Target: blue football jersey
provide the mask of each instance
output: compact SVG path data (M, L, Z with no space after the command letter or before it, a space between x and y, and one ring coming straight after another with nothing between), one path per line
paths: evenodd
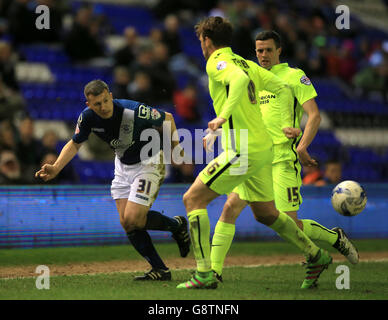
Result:
M140 155L141 149L150 141L140 141L141 132L145 129L156 127L161 127L165 118L165 112L136 101L121 99L113 99L113 104L114 108L112 117L108 119L104 119L100 117L91 109L87 107L83 110L78 119L75 133L72 138L75 143L81 143L87 140L91 132L95 134L104 141L110 145L121 162L128 165L137 163L145 159L140 159ZM162 139L160 139L160 151L162 148ZM148 154L149 158L155 154Z

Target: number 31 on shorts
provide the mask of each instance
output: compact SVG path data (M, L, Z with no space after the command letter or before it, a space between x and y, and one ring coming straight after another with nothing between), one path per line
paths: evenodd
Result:
M151 185L152 183L149 179L148 181L144 179L140 179L139 182L137 190L137 193L146 193L144 194L149 195L151 189Z

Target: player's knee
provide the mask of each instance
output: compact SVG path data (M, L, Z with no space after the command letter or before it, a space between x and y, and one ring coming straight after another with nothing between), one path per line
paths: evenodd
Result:
M197 204L199 199L196 198L194 193L188 191L184 194L183 198L183 202L185 207L188 211L188 212L192 210L195 206L195 204Z
M128 232L138 229L140 229L144 228L146 221L139 213L135 212L128 212L124 217L122 223L123 228Z
M235 220L238 216L240 212L238 208L231 202L227 201L224 205L222 213L223 218L229 220Z

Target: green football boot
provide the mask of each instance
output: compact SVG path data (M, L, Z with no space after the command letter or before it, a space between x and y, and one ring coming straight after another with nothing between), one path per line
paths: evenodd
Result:
M181 283L182 284L177 285L176 289L216 289L217 287L217 281L214 276L214 272L209 272L209 276L204 278L198 275L198 273L195 273L191 279L189 281Z
M316 288L318 279L320 275L332 262L332 258L326 250L320 249L315 257L307 262L306 265L307 270L305 279L300 287L303 289L307 289Z

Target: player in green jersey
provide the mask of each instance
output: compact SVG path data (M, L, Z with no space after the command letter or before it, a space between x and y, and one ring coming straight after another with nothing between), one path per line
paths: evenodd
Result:
M260 65L288 83L292 90L293 96L293 110L282 104L277 103L278 95L270 90L259 90L260 107L264 123L274 143L274 156L272 170L275 202L277 209L288 214L310 239L324 241L339 250L351 263L356 264L359 259L357 250L340 227L331 230L310 219L299 220L297 215L302 199L300 195L301 179L301 168L299 161L305 166L314 166L318 163L308 155L307 149L317 133L320 122L320 115L318 107L314 99L317 94L311 82L302 70L289 67L287 63L280 63L279 57L281 52L280 37L275 31L263 31L256 36L256 52ZM229 196L215 230L213 242L218 242L218 238L229 238L230 244L235 232L230 232L233 228L237 218L247 204L242 198L238 190L234 190ZM220 276L222 272L223 264L228 247L217 246L213 248L211 256L212 262L212 269ZM307 113L308 118L303 135L301 136L300 121L304 112ZM284 112L288 112L293 120L291 126L285 117Z
M189 281L179 284L177 288L187 289L200 288L217 288L217 281L211 267L210 250L210 226L207 209L208 204L220 195L229 193L237 187L244 200L249 202L256 220L270 227L284 239L295 245L304 253L310 266L320 273L331 263L332 259L326 251L319 248L300 230L292 219L285 213L276 209L273 199L272 172L272 163L273 157L272 140L265 128L258 105L257 94L258 90L266 88L276 93L283 104L291 104L291 91L287 84L255 63L244 59L233 53L230 47L232 32L232 26L228 21L220 17L209 17L198 23L195 28L204 56L207 61L206 68L209 79L209 90L217 117L208 123L209 130L215 131L222 126L222 146L224 151L205 168L198 176L183 198L188 217L194 255L197 265L197 271Z

